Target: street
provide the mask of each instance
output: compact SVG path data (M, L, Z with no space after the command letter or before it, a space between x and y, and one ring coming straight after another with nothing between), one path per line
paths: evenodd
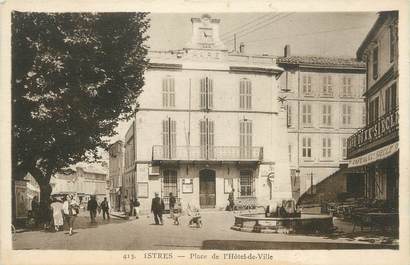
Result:
M173 224L172 220L168 218L168 215L164 215L164 225L154 225L152 216L143 215L138 219L125 220L113 218L109 221L103 221L101 215L97 216L98 223L94 226L89 223L88 212L81 212L75 223L75 235L69 236L67 231L53 232L33 231L18 233L13 244L13 249L55 249L78 250L140 250L153 249L157 250L164 249L334 249L341 248L345 249L356 248L398 248L398 241L392 238L366 232L358 232L353 235L349 234L351 228L348 224L335 221L336 225L344 230L330 235L303 235L271 234L240 232L229 229L234 221L233 212L206 211L202 213L203 228L192 228L188 226L188 217L183 216L179 226Z

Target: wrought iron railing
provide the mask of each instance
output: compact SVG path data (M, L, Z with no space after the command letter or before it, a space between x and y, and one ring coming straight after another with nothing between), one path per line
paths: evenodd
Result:
M398 131L399 127L399 112L397 107L396 109L384 115L360 130L355 133L347 139L347 157L349 157L357 150L386 136Z
M154 145L152 151L152 160L188 160L221 161L261 161L263 158L263 147L250 147L228 146L171 146Z

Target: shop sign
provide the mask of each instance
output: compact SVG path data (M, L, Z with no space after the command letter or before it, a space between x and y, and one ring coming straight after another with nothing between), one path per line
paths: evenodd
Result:
M394 143L374 151L356 158L350 159L348 163L348 168L354 167L363 166L388 157L392 155L398 151L399 149L399 143L397 142L395 143Z

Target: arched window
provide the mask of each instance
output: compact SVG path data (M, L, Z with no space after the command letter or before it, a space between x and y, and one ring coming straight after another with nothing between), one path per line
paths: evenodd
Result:
M244 78L240 80L239 92L240 100L239 98L240 104L239 104L240 109L251 109L252 107L252 84L250 80L246 78Z

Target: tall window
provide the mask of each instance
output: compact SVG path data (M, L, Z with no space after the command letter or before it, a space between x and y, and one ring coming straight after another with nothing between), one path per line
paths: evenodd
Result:
M351 125L351 124L352 106L347 104L343 104L342 107L342 124L346 126Z
M172 192L174 196L177 196L177 171L175 170L171 170L167 169L163 171L163 195L164 197L168 197L170 192Z
M312 145L311 138L309 137L303 137L302 142L302 157L305 158L311 158L312 156Z
M366 91L366 77L364 77L362 78L362 82L361 95L360 93L359 97L363 97L363 95Z
M373 79L377 79L378 77L378 48L377 46L373 49L372 56L372 69Z
M254 196L254 179L251 171L245 170L241 170L240 173L240 196Z
M345 76L344 75L343 80L342 97L352 97L352 82L351 77L347 77Z
M175 81L173 77L167 77L162 80L162 104L164 108L171 107L175 107Z
M302 81L303 93L305 96L309 96L312 95L312 83L311 76L307 75L304 75Z
M240 123L240 157L243 158L251 158L252 156L252 121L248 120L241 120Z
M214 108L213 107L213 80L207 77L206 78L202 78L200 81L200 107L202 110L206 110Z
M371 124L376 121L379 117L379 97L376 97L376 98L371 101L370 100L369 107L369 124Z
M322 105L322 124L325 126L331 126L332 122L331 115L331 105Z
M330 159L332 154L331 153L331 138L329 137L325 137L323 138L322 139L322 158L326 159Z
M341 139L342 149L342 159L346 159L347 155L347 139L346 137L342 137Z
M331 76L324 76L323 78L322 95L323 96L331 96L333 95L332 80Z
M252 107L252 84L250 80L248 79L241 79L240 82L240 109L251 109Z
M291 105L287 105L287 127L292 127L292 107Z
M303 104L302 107L302 121L303 125L308 126L312 125L312 108L310 104Z
M288 148L289 162L292 162L292 144L291 146L289 143Z
M389 28L390 43L390 62L393 62L394 60L395 55L396 51L395 50L396 46L395 33L395 25L391 25Z
M214 122L207 119L205 119L200 121L200 146L201 158L204 159L213 159L214 157Z
M163 140L163 157L166 158L175 158L176 154L176 122L175 120L171 120L171 118L162 121L163 127L163 134L162 132Z
M364 106L366 105L362 106L362 125L365 125L366 123L366 106Z
M396 88L396 84L391 85L393 86L388 87L385 91L385 113L388 113L395 109L397 105L396 98L397 95L395 94L397 93Z

